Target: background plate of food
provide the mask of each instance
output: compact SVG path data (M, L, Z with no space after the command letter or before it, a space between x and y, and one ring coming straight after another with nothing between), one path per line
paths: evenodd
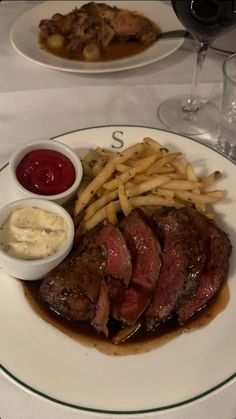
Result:
M159 60L169 55L182 45L184 39L158 39L159 33L182 28L172 9L165 2L153 1L113 1L90 3L83 1L51 1L39 4L21 16L13 25L10 36L12 45L18 53L38 64L59 70L84 73L98 73L120 71L141 67ZM75 11L75 6L81 11Z
M142 333L132 327L137 325L130 321L131 329L126 327L111 340L110 334L114 333L114 323L109 325L108 338L104 316L93 317L91 326L68 322L61 319L64 315L68 318L68 294L65 286L59 306L51 300L50 304L55 313L61 312L62 316L49 314L38 301L38 281L31 286L11 277L1 270L0 293L0 328L1 338L0 359L2 372L20 386L34 394L68 407L101 414L128 415L162 412L183 406L208 397L234 380L236 371L235 345L236 341L235 317L236 313L235 248L236 237L235 222L236 202L235 181L235 165L217 152L193 140L171 133L153 128L134 126L107 126L84 129L61 135L56 140L66 144L76 151L83 160L84 178L79 191L78 197L72 205L77 227L77 245L81 245L81 234L102 223L109 224L114 229L121 219L128 220L133 207L142 207L148 217L148 210L165 207L181 213L184 207L188 206L190 212L195 211L206 220L207 227L198 238L198 244L193 247L194 235L192 222L177 237L177 244L192 259L194 252L189 252L179 238L183 234L190 234L192 238L188 245L193 249L203 240L208 249L205 253L200 250L198 260L206 256L202 270L210 260L208 277L216 274L222 283L211 303L196 317L180 326L164 320L155 331ZM0 171L1 206L15 200L13 194L4 187L10 180L7 166ZM149 269L152 276L158 269L150 258L159 249L153 245L153 235L150 242L153 254L147 255L142 239L139 243L150 263L145 263L144 277ZM54 275L53 282L45 282L40 296L53 296ZM208 226L213 233L204 240ZM95 308L104 308L104 298ZM144 321L152 328L150 315ZM187 223L186 212L180 223ZM121 230L126 238L125 228L123 223ZM139 234L142 228L138 227L135 234ZM89 257L94 253L91 247ZM133 270L135 261L131 258ZM115 328L120 324L116 319ZM229 239L232 245L232 254L230 248ZM47 293L48 283L51 291ZM187 261L185 256L181 263ZM217 243L215 237L221 239Z

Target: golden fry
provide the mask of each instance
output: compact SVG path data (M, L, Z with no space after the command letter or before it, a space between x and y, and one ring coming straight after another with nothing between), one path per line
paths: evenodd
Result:
M162 147L163 146L156 141L149 137L145 137L143 140L144 144L145 144L153 150L153 151L161 154L160 150Z
M116 225L118 224L118 220L116 212L116 208L115 207L114 202L110 202L110 203L106 205L105 210L106 208L106 217L109 223L114 224L112 225Z
M155 177L151 177L151 179L150 180L139 184L127 189L127 196L130 197L140 195L153 189L164 184L168 184L169 179L168 176L164 175L162 175Z
M183 175L187 174L186 173L185 167L186 165L182 163L182 162L178 160L175 160L171 162L172 166L176 169L177 173L179 173Z
M202 189L205 189L211 186L221 179L222 179L222 173L220 171L216 171L214 172L208 176L206 178L202 179Z
M117 178L118 182L118 195L121 206L121 208L125 216L128 216L131 212L133 208L132 207L129 202L124 186L124 185L119 177Z
M147 181L151 178L147 175L141 174L140 175L136 175L133 179L132 177L131 183L134 184L139 184L143 182ZM128 181L126 184L127 188L128 186L127 187Z
M172 167L167 165L162 167L161 167L157 170L156 171L157 174L165 174L163 173L170 174L172 173L176 170Z
M112 191L103 195L89 206L86 210L84 219L87 220L91 218L96 212L109 203L117 199L118 197L118 190L113 190L115 191Z
M186 175L188 179L194 181L198 181L198 179L196 174L194 171L193 167L191 163L188 163L185 168L186 171ZM206 210L205 204L203 203L196 203L195 205L197 210L202 211L200 212L205 212ZM193 188L192 192L197 194L201 194L200 189L198 186L197 188Z
M115 166L115 170L118 172L123 173L129 170L129 166L122 164L116 164Z
M173 165L173 161L178 157L181 156L181 153L170 153L166 154L157 160L147 171L146 169L146 173L149 175L156 173L162 167L168 163L170 163L170 161Z
M92 168L87 162L82 160L83 171L83 175L91 178L91 180L94 176Z
M96 160L94 155L95 154L89 151L83 158L82 161L88 164L92 167L93 165L96 161Z
M133 178L132 180L125 183L125 188L127 189L132 187L136 185L132 182Z
M215 203L220 199L213 197L209 196L205 194L197 194L189 191L177 190L175 192L175 196L185 201L192 202L193 204L198 203L205 203L203 204L211 203Z
M122 183L125 183L131 179L137 174L139 174L145 171L148 167L152 165L156 158L156 156L150 156L143 160L142 161L139 165L130 169L126 172L122 173L119 177ZM116 178L108 182L103 184L104 189L108 190L110 191L115 189L118 185L118 177L116 177Z
M215 218L215 214L212 212L207 212L209 211L205 212L204 210L203 214L208 218L212 220Z
M153 158L153 162L158 158L159 158L157 154L153 154L152 152L152 155L147 157L141 158L135 160L129 161L127 161L127 165L131 167L132 168L136 167L140 165L142 165L143 162L145 166L146 165L147 159L151 157L152 157L151 162ZM153 157L156 156L155 158Z
M88 177L84 175L80 184L77 191L77 195L81 194L86 187L87 187L91 180L90 177Z
M167 197L174 198L174 191L172 190L170 190L162 188L154 188L152 191L153 194Z
M85 208L85 207L90 201L93 197L96 192L103 184L112 174L114 171L114 166L112 163L108 163L105 167L91 182L83 192L79 195L78 199L75 204L74 212L74 216L75 216Z
M105 159L100 158L102 159L100 159L96 162L92 168L93 173L94 177L98 175L104 167L104 165L107 163L103 160Z
M93 228L101 222L105 220L107 215L106 212L106 207L103 207L92 216L88 221L84 221L82 224L82 227L84 231L85 232L92 229Z
M134 207L135 208L148 205L148 206L151 205L164 206L169 207L174 206L175 202L173 199L169 198L161 197L156 195L150 194L149 195L134 197L135 198L130 198L129 200L133 208Z
M112 158L114 158L114 156L118 153L115 153L111 151L105 149L98 146L97 148L96 146L96 152L98 156L106 160L107 161Z
M191 163L187 163L186 167L185 168L185 173L188 180L198 181L198 179L194 171L193 167Z
M105 220L106 220L107 215L106 210L106 206L102 208L99 211L94 214L95 215L88 220L83 223L82 223L81 227L84 232L90 230L95 227L101 222ZM117 201L113 201L114 208L116 212L119 212L121 209L120 201L119 200Z
M171 181L165 184L165 189L180 190L191 190L195 188L197 188L201 186L201 183L196 181L184 180L171 180Z
M211 197L214 197L219 200L223 199L224 195L225 195L225 191L223 190L215 190L213 191L205 192L204 194Z

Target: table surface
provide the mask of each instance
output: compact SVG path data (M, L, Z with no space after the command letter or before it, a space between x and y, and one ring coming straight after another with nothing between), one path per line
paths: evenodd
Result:
M141 125L164 128L157 117L158 105L171 94L189 92L195 56L191 41L185 41L181 48L163 60L139 69L109 74L90 75L60 72L48 69L32 63L16 53L10 44L9 37L10 28L17 17L39 2L29 1L9 1L0 3L0 167L5 163L16 146L34 140L53 137L62 133L85 127L113 124L128 124ZM0 379L0 419L80 419L86 416L82 412L66 409L26 392L2 375ZM156 415L167 419L236 419L236 383L233 383L207 399L173 412ZM211 99L219 108L221 99L222 85L221 67L224 56L209 50L201 77L200 94ZM199 139L215 147L215 132Z

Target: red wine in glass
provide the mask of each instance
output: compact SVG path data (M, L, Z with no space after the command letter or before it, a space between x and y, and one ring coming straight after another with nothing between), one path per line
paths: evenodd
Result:
M217 37L227 32L236 26L236 0L171 0L174 11L178 18L184 26L193 36L195 40L197 52L197 61L194 73L191 92L188 96L179 96L174 98L170 98L161 104L158 111L159 117L166 126L177 132L191 135L195 135L210 131L216 126L219 119L218 111L215 106L205 99L201 100L195 93L198 86L198 81L208 47Z
M178 18L189 32L190 32L199 40L205 43L210 43L217 37L228 31L236 25L236 1L232 0L172 0L172 6Z

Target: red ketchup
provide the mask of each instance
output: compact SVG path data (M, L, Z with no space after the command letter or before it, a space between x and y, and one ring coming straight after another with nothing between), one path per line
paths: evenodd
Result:
M49 149L41 149L37 150L34 150L25 155L16 168L16 177L23 187L36 194L43 195L52 195L62 193L71 187L75 180L75 174L76 174L74 166L68 157L57 151Z

